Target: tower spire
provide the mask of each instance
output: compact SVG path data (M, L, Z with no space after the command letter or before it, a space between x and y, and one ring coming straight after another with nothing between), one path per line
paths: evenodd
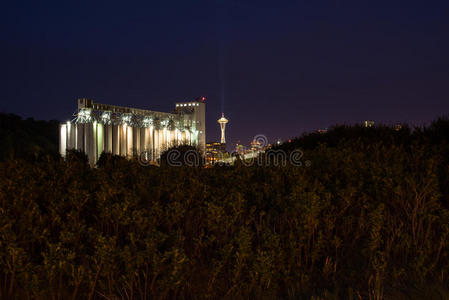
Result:
M222 113L222 117L217 121L220 125L221 131L221 143L224 144L226 143L225 135L225 131L226 125L229 121L224 117L224 113Z

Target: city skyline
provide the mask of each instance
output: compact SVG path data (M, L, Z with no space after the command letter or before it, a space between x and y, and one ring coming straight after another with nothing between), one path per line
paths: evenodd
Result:
M320 3L297 3L290 1L275 5L271 2L261 0L256 6L246 1L202 1L187 3L178 1L170 4L148 4L141 6L124 6L111 2L107 4L59 3L8 3L2 13L0 58L3 68L1 86L3 91L0 111L38 119L57 119L63 122L72 117L74 100L86 97L102 103L162 111L170 111L174 102L194 99L199 96L207 97L207 140L217 140L221 132L215 120L223 111L233 121L227 130L228 144L243 143L248 145L256 134L265 134L270 141L279 138L286 140L304 133L342 123L352 124L370 120L385 124L407 123L417 127L449 112L448 90L449 42L449 3L437 0L426 6L416 1L404 3L383 1L372 3L325 1L327 5Z

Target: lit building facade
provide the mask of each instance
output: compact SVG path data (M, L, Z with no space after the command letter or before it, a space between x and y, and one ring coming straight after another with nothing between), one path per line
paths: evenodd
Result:
M235 148L235 152L240 155L241 155L245 154L247 150L245 146L239 143L237 143Z
M373 120L368 120L364 121L364 127L365 127L369 128L374 127L375 123Z
M252 152L256 152L261 150L263 147L259 141L255 139L250 143L251 147L252 148L250 148Z
M73 120L60 125L60 154L65 157L67 150L74 149L85 152L92 166L96 163L102 152L128 157L144 155L146 160L157 160L163 151L173 146L186 144L196 146L204 153L205 147L206 126L205 121L205 106L204 97L199 100L188 102L177 102L173 113L159 112L148 110L110 105L96 103L88 99L78 99L78 108Z
M206 144L206 162L209 164L213 164L217 162L222 158L223 158L224 154L227 153L226 148L226 144L221 143L217 142L210 142Z

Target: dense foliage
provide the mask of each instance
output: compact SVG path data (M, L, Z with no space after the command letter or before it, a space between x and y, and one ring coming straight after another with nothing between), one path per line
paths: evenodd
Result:
M193 299L198 298L269 299L397 299L411 297L422 299L448 299L449 245L449 206L448 199L449 157L447 121L440 120L424 130L402 132L391 129L388 139L384 129L370 129L370 138L353 133L361 128L347 127L347 135L338 130L339 142L328 132L330 142L307 146L303 159L311 162L311 166L248 166L239 162L234 166L207 168L155 166L143 167L136 161L104 154L97 168L90 168L83 153L71 152L66 160L44 155L31 160L13 159L0 163L0 298L77 299ZM302 137L283 146L287 150L299 147Z
M57 154L58 150L58 134L59 122L55 120L49 121L39 121L29 118L24 120L19 116L12 114L6 114L0 113L0 161L3 161L14 158L30 159L40 154L45 153Z

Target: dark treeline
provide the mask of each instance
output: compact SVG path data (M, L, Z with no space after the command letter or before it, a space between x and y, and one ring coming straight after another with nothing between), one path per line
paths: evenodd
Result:
M421 128L419 127L411 129L407 124L403 124L398 128L390 126L382 125L374 127L366 127L360 124L354 125L337 125L332 127L325 133L316 132L310 133L306 133L301 136L294 139L275 148L282 149L289 151L298 148L306 150L312 150L316 148L321 144L325 144L329 147L336 147L344 141L359 141L365 144L374 143L381 143L385 145L396 145L409 146L413 143L428 144L440 144L449 141L449 118L440 118L430 124L430 126Z
M0 161L4 161L13 158L32 159L41 154L50 154L54 155L58 153L58 138L59 122L55 120L47 121L36 120L29 118L24 120L19 116L12 114L8 114L0 113Z
M303 159L311 162L311 166L247 166L240 161L231 167L196 168L192 167L142 166L136 161L104 154L96 168L90 168L84 153L70 152L66 160L53 155L39 155L31 159L10 159L0 163L0 298L35 299L249 299L449 299L449 207L448 120L438 120L426 129L396 131L391 128L338 127L325 134L303 136L280 147L285 150L304 149Z

